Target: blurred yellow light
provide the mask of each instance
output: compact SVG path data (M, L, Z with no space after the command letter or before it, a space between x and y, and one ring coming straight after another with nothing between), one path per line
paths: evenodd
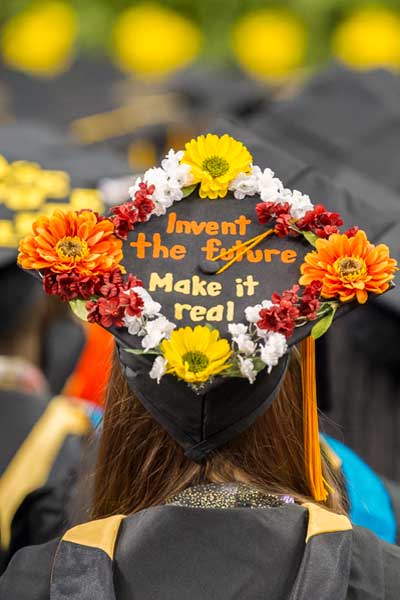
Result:
M166 75L191 63L198 54L201 43L201 35L199 29L190 21L174 11L155 4L146 3L126 10L119 15L114 24L112 33L113 55L116 62L122 69L146 77L157 77Z
M396 68L400 67L400 16L395 12L389 9L369 6L355 11L339 25L333 35L332 42L332 48L335 55L350 66L363 69L381 66Z
M243 68L257 77L268 79L280 78L288 75L301 66L304 61L307 43L307 34L304 24L294 15L283 9L260 9L249 13L237 21L232 32L232 47L238 61Z
M68 4L58 1L49 1L33 5L6 22L1 32L0 47L4 62L10 67L37 75L50 77L58 74L68 67L77 35L78 28L76 14Z

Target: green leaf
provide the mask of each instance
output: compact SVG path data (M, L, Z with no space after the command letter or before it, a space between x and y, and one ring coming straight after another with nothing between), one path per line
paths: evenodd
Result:
M88 312L86 308L86 300L77 299L75 300L71 300L69 303L71 309L76 316L80 319L84 321L87 321L87 316Z
M229 369L224 370L221 374L221 376L226 377L241 377L241 375L240 370L238 366L233 364Z
M314 325L311 331L311 335L315 340L319 338L327 332L333 321L334 316L337 308L331 307L330 311L321 319Z
M252 358L254 367L257 372L258 373L263 370L266 366L264 362L257 356Z
M318 236L315 234L311 232L307 231L303 231L301 232L304 237L311 245L315 247L316 245L316 241L318 240Z
M183 198L185 198L189 196L195 189L197 186L197 184L192 184L194 185L183 187L182 190L183 194Z

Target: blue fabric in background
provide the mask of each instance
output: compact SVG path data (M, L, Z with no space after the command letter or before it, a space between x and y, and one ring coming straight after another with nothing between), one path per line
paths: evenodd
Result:
M99 407L95 406L97 407L92 408L89 415L93 428L96 429L100 428L103 418L103 410Z
M350 518L353 524L365 527L372 531L380 538L392 544L396 543L397 525L389 494L383 482L366 463L349 448L334 438L324 435L325 441L342 462L342 472L345 482L350 505Z

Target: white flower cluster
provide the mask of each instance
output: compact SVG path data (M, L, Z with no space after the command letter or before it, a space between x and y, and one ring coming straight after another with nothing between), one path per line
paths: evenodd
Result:
M308 195L302 193L297 190L292 191L285 188L281 180L277 178L272 170L267 168L263 171L257 166L253 166L249 174L240 173L231 183L229 188L234 194L235 198L240 199L258 194L263 202L289 203L291 216L296 220L302 218L308 211L313 210L313 205Z
M157 356L153 363L152 367L149 373L150 378L155 379L156 379L158 384L160 383L161 379L166 372L167 366L167 360L162 356Z
M139 189L139 184L143 182L149 185L154 185L155 189L151 197L155 205L153 213L157 216L164 215L174 202L180 201L183 197L183 188L192 185L193 181L189 165L180 163L185 152L181 151L176 152L171 149L162 161L161 166L148 169L142 177L137 178L133 186L129 187L129 193L132 198ZM256 165L251 168L250 174L240 173L231 183L228 190L233 191L235 198L240 199L258 194L263 202L289 203L291 216L296 220L300 219L309 211L314 208L308 195L302 193L297 190L292 190L285 188L281 180L275 176L274 172L269 168L262 170Z
M230 324L228 327L230 333L232 337L232 341L236 344L238 348L238 352L247 356L254 355L256 348L256 344L252 340L248 330L247 326L243 324Z
M277 365L280 359L288 350L287 340L283 334L276 332L267 332L264 343L259 345L260 353L260 357L267 367L269 373L271 372L273 367Z
M286 353L288 348L286 338L281 333L262 331L257 329L257 335L262 332L262 340L258 342L254 341L254 337L250 332L248 326L241 324L230 324L228 328L232 337L232 341L237 347L237 356L239 369L242 376L248 379L251 384L255 381L258 371L254 363L254 358L258 357L266 365L269 374L273 367L277 365L281 357ZM262 305L258 305L254 307L247 307L246 312L251 318L249 321L253 323L259 319L259 312L261 308L266 307L273 304L267 300ZM257 311L257 318L254 317Z
M174 202L179 201L183 198L183 188L192 184L192 178L189 165L180 163L184 153L183 151L176 152L171 149L161 163L161 167L157 167L151 168L144 173L143 177L137 178L133 186L128 189L132 200L139 189L139 184L143 182L149 185L154 185L155 189L150 199L156 204L153 213L157 216L165 214L168 208L172 206Z
M142 287L137 286L131 289L142 298L144 305L143 311L140 317L126 315L124 318L124 323L131 335L137 335L143 338L141 343L145 353L158 346L164 338L168 338L176 325L172 323L164 316L160 313L161 309L161 304L154 301L148 292Z

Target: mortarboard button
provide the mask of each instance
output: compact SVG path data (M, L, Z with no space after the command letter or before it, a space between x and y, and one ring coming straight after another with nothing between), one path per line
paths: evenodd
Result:
M219 270L221 266L220 261L217 260L215 261L204 259L202 259L199 264L199 270L205 274L215 274Z

